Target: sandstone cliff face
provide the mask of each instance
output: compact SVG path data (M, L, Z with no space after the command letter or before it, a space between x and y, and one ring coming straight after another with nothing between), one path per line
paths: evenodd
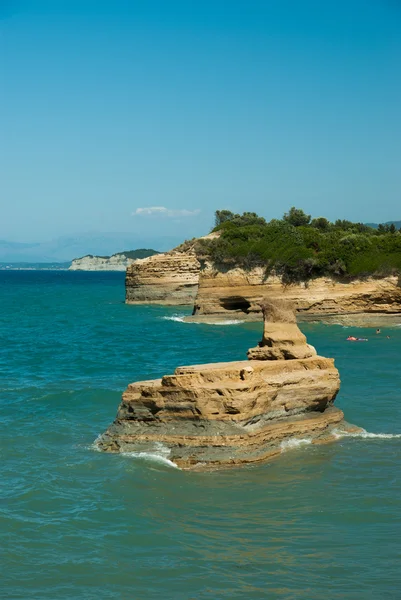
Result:
M150 303L172 305L192 305L196 296L198 286L200 265L194 252L180 252L172 251L167 253L155 255L148 258L138 260L127 268L126 279L126 302L130 304L143 303Z
M343 412L333 406L340 384L338 372L332 359L320 357L298 329L294 317L272 321L268 307L265 311L266 321L263 338L258 347L249 351L250 360L180 367L171 375L166 375L161 379L130 384L125 392L115 421L98 441L100 449L111 452L152 452L161 444L170 451L169 459L182 468L210 468L218 466L229 466L262 461L279 454L287 442L297 437L316 443L334 440L336 429L352 430L343 420Z
M251 316L260 316L260 301L266 296L294 301L298 313L317 315L367 313L379 313L392 314L401 312L401 289L398 285L398 277L389 277L378 279L372 278L344 283L337 282L329 278L317 278L306 283L284 286L280 278L273 276L265 277L263 268L255 268L248 271L238 268L219 270L207 262L200 273L198 293L195 302L195 314L200 315Z

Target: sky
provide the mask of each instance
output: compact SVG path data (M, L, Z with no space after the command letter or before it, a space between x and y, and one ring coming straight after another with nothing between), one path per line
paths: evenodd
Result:
M312 215L375 223L401 218L401 2L395 0L27 0L0 0L0 154L1 202L0 239L21 242L45 241L64 235L92 232L128 232L144 236L170 235L188 238L207 233L213 225L214 210L255 211L268 219L278 218L294 204Z

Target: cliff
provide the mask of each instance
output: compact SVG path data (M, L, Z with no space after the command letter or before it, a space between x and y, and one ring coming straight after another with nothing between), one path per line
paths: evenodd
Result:
M139 249L137 250L117 253L111 256L100 256L88 255L73 260L68 270L100 271L125 271L129 265L130 265L138 259L157 254L156 250L148 249Z
M128 266L133 262L133 259L128 259L125 255L119 254L108 257L102 257L89 255L73 260L68 270L98 271L125 271Z
M324 277L313 278L306 282L284 285L280 277L272 275L267 277L263 266L247 269L214 264L202 254L202 246L198 247L195 241L172 251L136 261L127 268L126 281L126 302L131 304L142 303L155 303L173 305L194 305L194 315L190 320L205 320L217 318L261 319L260 302L265 296L293 301L301 318L329 318L333 316L352 316L354 324L358 322L358 316L379 315L401 315L401 290L398 277L394 276L347 280ZM200 239L212 239L215 233Z
M288 306L279 309L267 301L264 306L265 323L263 337L258 347L249 351L249 360L180 367L171 375L166 375L161 379L130 384L124 394L115 421L97 442L100 449L110 452L154 452L161 446L169 451L169 459L183 469L204 469L222 466L230 466L263 461L277 455L296 438L315 443L334 441L338 430L356 430L343 421L343 412L333 405L340 385L339 376L333 360L317 356L315 349L309 345L295 323L295 316Z
M187 252L171 251L167 253L155 255L151 257L138 260L128 266L126 274L126 300L127 304L148 303L175 305L192 305L197 294L199 277L200 264L194 251L190 250Z
M401 313L401 288L398 284L398 278L393 276L341 282L327 277L312 279L306 283L284 285L279 277L273 276L266 277L262 267L245 270L240 268L218 269L210 263L206 263L200 274L198 293L195 300L195 318L201 316L234 316L240 318L260 318L260 302L264 296L294 301L298 314L302 316L325 317L331 315L355 315L363 313L386 314L394 314Z

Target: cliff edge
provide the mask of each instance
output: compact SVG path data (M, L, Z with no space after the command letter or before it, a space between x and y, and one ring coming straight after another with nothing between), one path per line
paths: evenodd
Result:
M266 277L265 270L261 267L255 267L251 269L218 267L207 261L199 275L199 287L195 302L194 317L216 316L220 317L230 315L239 318L262 318L260 305L264 297L278 298L294 302L298 314L302 317L325 317L333 315L383 314L388 315L401 313L401 289L398 276L378 277L370 277L345 281L327 277L317 277L306 282L284 285L281 278L273 275Z
M180 367L171 375L165 375L162 379L132 383L124 393L115 421L97 441L99 448L109 452L157 452L161 445L175 464L184 469L206 469L260 462L280 454L294 438L319 443L334 441L338 430L356 430L344 421L342 411L333 405L340 386L339 374L332 359L320 357L297 327L293 310L289 303L264 301L264 331L262 340L256 348L248 350L249 360Z
M200 264L194 251L183 252L175 251L169 252L138 260L127 268L126 277L126 304L142 304L193 305L198 289Z
M363 278L343 279L336 277L316 277L304 282L284 284L282 278L273 274L267 276L265 268L261 266L247 268L214 263L202 253L202 246L195 240L169 252L138 260L128 266L126 274L126 303L134 304L193 305L193 316L187 320L204 321L216 319L241 319L260 320L262 316L260 305L265 296L294 302L298 316L302 319L326 319L341 316L344 322L350 317L352 323L362 325L379 316L398 315L401 320L401 289L398 276L372 276ZM200 239L212 240L215 233Z

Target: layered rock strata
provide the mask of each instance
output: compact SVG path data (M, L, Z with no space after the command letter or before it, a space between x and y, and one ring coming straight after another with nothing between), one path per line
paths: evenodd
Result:
M369 278L343 282L327 277L321 277L302 283L284 285L280 277L271 275L267 277L263 267L248 269L217 266L197 253L195 243L188 245L188 251L174 251L138 260L127 268L126 281L126 302L132 304L154 303L172 305L194 305L194 320L204 320L216 318L261 319L260 303L264 297L287 299L294 302L299 316L303 318L325 318L333 316L360 315L401 315L401 288L397 277Z
M194 252L182 252L172 251L167 253L155 255L148 258L137 260L126 269L126 304L141 304L145 303L152 304L179 305L193 305L198 289L200 264Z
M285 286L279 277L273 276L266 277L264 269L260 267L249 270L239 268L227 269L219 269L207 262L200 273L198 294L195 300L194 316L221 316L232 318L261 318L260 303L264 297L286 299L294 302L299 315L321 317L331 315L362 314L360 313L395 314L401 313L401 289L397 277L375 278L342 282L326 277L317 278L304 283L293 284Z
M115 421L98 440L99 449L111 452L157 452L160 446L169 452L169 459L183 469L205 469L222 466L230 466L263 461L280 453L289 441L300 438L315 443L327 442L335 439L337 430L349 430L353 428L344 422L342 411L332 405L340 387L339 375L332 359L317 356L315 348L307 344L305 336L298 329L293 312L267 302L264 306L265 325L263 337L257 348L250 349L248 353L249 360L179 367L173 373L158 380L131 383L124 393Z

